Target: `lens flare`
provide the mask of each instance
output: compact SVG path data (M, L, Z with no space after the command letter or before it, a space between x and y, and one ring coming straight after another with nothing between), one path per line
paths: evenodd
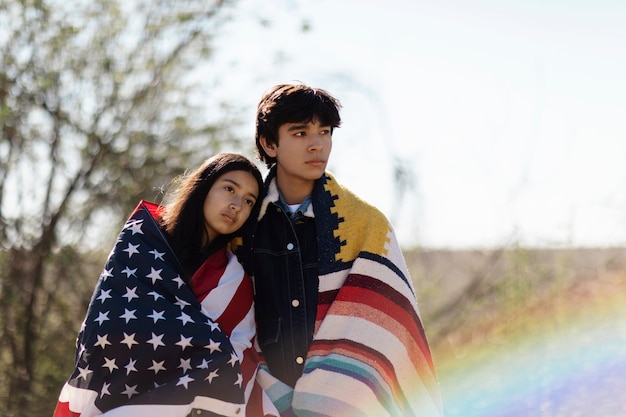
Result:
M443 398L446 417L519 417L626 416L626 284L626 274L610 274L583 282L561 293L522 308L513 308L491 322L491 328L483 328L461 341L448 342L448 346L436 346L435 356Z

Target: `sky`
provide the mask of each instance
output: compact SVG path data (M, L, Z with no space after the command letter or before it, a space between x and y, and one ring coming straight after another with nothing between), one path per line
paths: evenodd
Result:
M624 1L496 0L388 0L383 3L343 0L257 2L248 0L237 2L232 21L226 24L217 39L215 70L226 67L218 79L223 97L243 108L243 135L254 135L254 109L263 92L273 84L297 80L326 89L341 101L343 125L333 134L333 149L328 168L340 181L388 215L403 247L458 248L486 248L513 245L550 247L626 245L626 7ZM398 161L412 176L411 187L399 194L394 181L393 161ZM300 31L304 20L311 27L307 32ZM258 19L267 19L267 26L258 25Z

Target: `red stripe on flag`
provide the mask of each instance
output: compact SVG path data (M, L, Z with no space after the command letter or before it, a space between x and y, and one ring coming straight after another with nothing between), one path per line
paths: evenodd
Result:
M52 417L80 417L80 413L76 413L71 411L69 408L69 403L67 402L58 402Z
M228 256L225 248L217 252L208 258L194 274L191 280L191 287L198 300L201 301L207 296L209 292L216 288L228 265Z
M216 320L224 332L229 336L231 335L232 331L244 318L249 312L253 304L253 288L251 280L245 273L231 301L227 307L217 320ZM238 300L235 304L232 300Z

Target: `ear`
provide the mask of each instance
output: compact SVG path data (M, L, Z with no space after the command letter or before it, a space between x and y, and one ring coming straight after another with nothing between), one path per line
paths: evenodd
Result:
M260 139L260 143L263 149L266 153L268 156L273 158L276 157L276 146L273 144L268 142L265 136L261 136Z

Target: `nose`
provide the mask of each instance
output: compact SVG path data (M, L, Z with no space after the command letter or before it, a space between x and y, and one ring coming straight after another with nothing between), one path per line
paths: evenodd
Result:
M310 135L311 139L309 146L309 150L312 151L318 151L322 149L323 149L323 139L321 135L317 134Z
M229 205L229 208L234 211L238 211L242 208L241 207L242 204L240 199L235 197L235 198L232 199Z

